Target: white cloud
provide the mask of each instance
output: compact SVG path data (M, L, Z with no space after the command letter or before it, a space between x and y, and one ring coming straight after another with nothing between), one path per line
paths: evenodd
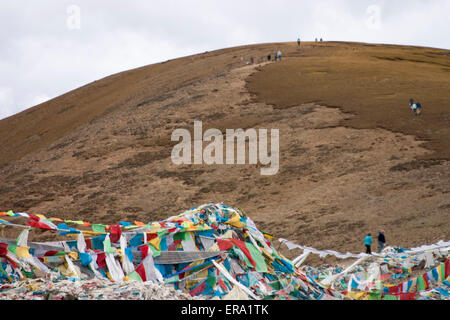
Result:
M13 92L14 91L10 88L0 87L0 119L8 116L12 114L15 110Z

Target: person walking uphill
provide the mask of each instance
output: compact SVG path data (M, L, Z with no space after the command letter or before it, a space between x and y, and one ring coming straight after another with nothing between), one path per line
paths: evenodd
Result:
M421 114L421 110L422 106L420 102L415 102L414 99L411 98L409 102L410 102L410 107L413 112L415 115L419 115Z
M364 241L364 243L366 247L366 252L367 254L371 254L371 252L372 238L370 232L365 238Z
M381 252L384 248L385 242L386 242L384 232L385 231L381 230L378 236L379 252L380 254Z

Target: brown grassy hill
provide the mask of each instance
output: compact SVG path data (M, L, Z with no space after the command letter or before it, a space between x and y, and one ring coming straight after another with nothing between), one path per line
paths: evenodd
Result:
M181 58L120 73L92 83L9 118L0 121L1 171L0 210L12 210L99 223L137 220L146 222L164 218L205 202L223 202L243 208L261 229L302 244L324 249L361 251L363 235L384 228L389 243L409 247L449 238L450 178L448 145L449 125L449 55L447 50L350 43L306 43L299 51L294 43L278 43L232 48ZM276 176L260 176L260 165L174 165L169 157L175 142L170 141L171 132L178 128L192 129L195 120L202 120L204 129L263 128L280 130L280 170ZM422 117L414 117L408 108L409 97L417 98L425 106ZM282 63L267 63L266 56L280 48L284 54ZM52 239L51 234L31 235L37 239ZM259 64L247 65L251 56Z
M450 159L450 119L449 115L450 69L450 51L427 48L363 44L330 43L324 44L320 43L307 46L296 52L290 53L290 59L281 65L272 65L265 68L263 72L257 73L251 78L249 88L263 101L274 105L278 108L284 108L302 103L313 102L329 106L340 106L344 111L358 115L346 121L345 125L355 128L383 128L397 132L414 135L427 142L426 147L435 151L424 158L429 159ZM421 102L425 111L421 117L412 117L408 111L410 97Z

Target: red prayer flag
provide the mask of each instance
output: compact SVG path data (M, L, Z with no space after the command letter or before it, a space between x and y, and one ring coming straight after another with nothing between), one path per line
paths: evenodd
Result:
M29 226L42 229L50 230L54 230L56 229L52 228L46 224L42 223L38 221L33 220L29 220L27 223Z
M413 293L402 293L398 295L400 298L400 300L415 300L415 292L411 292Z
M445 277L446 279L449 275L450 277L450 259L447 259L445 263Z
M5 258L6 258L9 263L10 263L13 268L19 268L19 264L18 266L13 260L6 256Z
M38 221L40 220L40 218L32 215L33 214L28 214L29 218L33 220Z
M147 281L145 268L143 264L141 263L135 270L140 276L143 282Z
M392 276L389 274L381 274L380 276L380 280L383 281L384 281L390 278Z
M249 260L254 267L256 267L256 263L253 259L248 249L243 241L237 239L233 239L233 238L229 240L231 241L242 250Z
M168 246L168 251L176 251L177 249L178 244L182 242L182 240L176 240Z
M227 240L220 239L216 239L218 247L219 247L220 251L226 251L233 247L233 243L231 241Z
M220 278L219 277L218 284L219 286L227 292L230 290L228 288L222 279Z
M92 240L90 238L86 238L88 239L85 239L86 247L88 249L93 249L92 246Z
M399 285L391 287L389 287L389 294L392 295L400 294L402 291L402 284L399 284Z
M151 240L158 237L157 233L146 233L147 241Z
M145 245L139 246L139 250L141 251L142 260L145 259L148 254L149 246L147 244L143 244Z
M115 243L119 241L121 234L121 229L119 224L117 225L111 225L109 229L110 229L110 237L111 243Z
M190 295L193 296L195 296L201 293L205 290L206 284L205 286L205 281L202 282L202 283L192 290L190 291Z
M429 282L428 278L427 273L424 273L423 276L425 287L425 289L428 289L429 287Z
M45 252L44 256L53 256L58 253L58 251L50 250L46 252Z
M0 256L6 256L7 252L7 250L8 244L2 243L0 243Z
M105 253L98 253L97 256L97 264L99 269L105 267L106 265L106 257Z

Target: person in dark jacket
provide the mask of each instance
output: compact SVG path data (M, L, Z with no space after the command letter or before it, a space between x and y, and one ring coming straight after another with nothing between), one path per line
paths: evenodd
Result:
M419 115L421 114L421 110L422 106L420 102L415 102L414 99L411 98L409 102L410 102L410 107L413 112L415 115Z
M381 252L384 248L386 241L384 233L384 230L381 230L378 236L379 252L380 254Z
M364 243L366 247L366 252L367 254L371 254L371 250L372 238L370 233L365 237L364 242Z

